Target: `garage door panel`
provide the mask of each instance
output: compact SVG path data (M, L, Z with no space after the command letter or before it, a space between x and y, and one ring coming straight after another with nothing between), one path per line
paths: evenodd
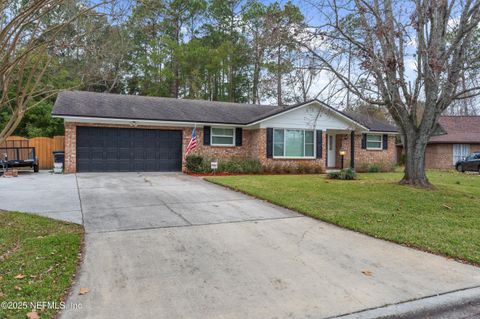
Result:
M123 148L118 150L118 155L117 155L119 160L130 160L130 157L131 153L129 149L123 149Z
M89 127L77 127L77 171L82 172L149 171L181 171L182 135L181 131L154 130L130 128L126 129L116 128Z
M107 149L105 152L105 160L116 160L118 157L118 152L117 150Z
M125 172L132 171L131 166L131 160L125 161L120 160L115 162L113 168L114 166L114 170L113 171Z

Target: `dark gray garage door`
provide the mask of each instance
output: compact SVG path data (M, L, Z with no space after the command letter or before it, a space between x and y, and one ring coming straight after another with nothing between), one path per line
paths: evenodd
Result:
M106 172L141 171L180 171L182 159L182 131L175 131L142 129L89 127L77 127L77 172Z

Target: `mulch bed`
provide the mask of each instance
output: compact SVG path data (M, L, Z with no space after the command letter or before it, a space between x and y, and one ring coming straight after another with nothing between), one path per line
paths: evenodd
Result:
M201 173L183 172L186 174L192 176L200 177L209 176L230 176L247 175L251 175L253 174L241 173L229 173L225 172L209 173ZM258 175L260 174L256 174L254 175Z
M230 173L226 172L208 173L202 173L182 172L185 174L192 176L198 177L215 176L235 176L256 175L323 175L326 173L275 173L271 172L253 173Z

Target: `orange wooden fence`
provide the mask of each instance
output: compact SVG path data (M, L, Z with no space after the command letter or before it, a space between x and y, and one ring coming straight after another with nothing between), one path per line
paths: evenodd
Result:
M49 169L53 168L53 151L64 151L64 136L56 136L52 138L46 137L38 137L29 139L22 137L16 136L12 136L6 139L6 147L35 147L36 156L39 160L39 165L40 169Z

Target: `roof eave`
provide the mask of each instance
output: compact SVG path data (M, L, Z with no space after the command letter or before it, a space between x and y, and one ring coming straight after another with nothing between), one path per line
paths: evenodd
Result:
M214 122L216 121L183 121L160 119L154 119L132 118L111 117L95 116L84 116L76 115L56 114L52 113L52 117L55 118L72 119L74 120L89 121L93 122L101 120L108 121L119 121L132 123L137 122L151 123L162 124L166 123L179 124L200 124L205 125L209 124L214 125L222 125L242 127L246 126L246 124L242 123Z
M342 112L330 106L325 103L318 100L319 99L314 99L283 110L265 117L258 119L246 124L246 126L250 126L255 125L270 119L281 115L297 109L303 107L310 105L313 103L317 103L322 106L327 108L335 113L341 117L347 120L362 129L369 130L371 129L351 118Z

